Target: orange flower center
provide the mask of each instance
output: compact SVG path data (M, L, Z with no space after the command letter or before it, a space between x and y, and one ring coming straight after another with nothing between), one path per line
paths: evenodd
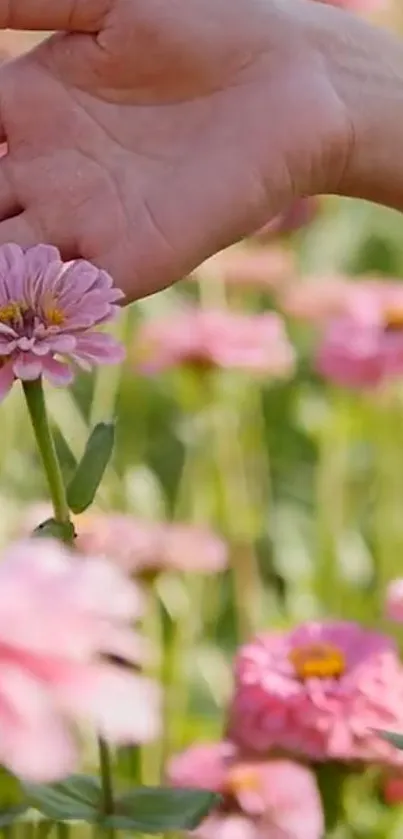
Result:
M386 329L392 330L396 330L403 329L403 306L392 306L387 308L384 315L385 321Z
M308 644L294 649L289 653L289 658L294 668L296 674L300 679L304 680L312 678L336 678L340 676L344 673L346 666L345 659L340 649L332 644L324 643Z
M228 772L225 785L227 793L234 795L242 791L259 792L261 787L259 774L253 766L241 765L232 768Z

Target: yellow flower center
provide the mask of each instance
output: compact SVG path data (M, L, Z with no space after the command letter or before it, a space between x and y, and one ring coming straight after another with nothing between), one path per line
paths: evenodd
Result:
M258 771L253 766L247 765L238 765L229 770L226 781L226 788L228 793L235 795L239 792L244 791L259 792L261 787L260 779Z
M59 326L64 323L65 317L61 310L56 307L50 307L46 309L45 308L44 313L45 319L48 324L51 325Z
M294 668L296 674L300 679L304 680L312 678L336 678L340 676L344 673L346 666L344 655L339 648L331 644L325 643L320 643L316 644L308 644L294 649L289 653L289 658Z
M9 303L1 307L0 308L0 322L7 323L15 321L20 320L24 312L25 308L20 304L11 300Z
M0 322L13 325L13 327L32 327L37 318L42 321L48 326L59 326L64 323L65 317L62 311L54 304L52 299L48 299L38 312L33 312L26 304L15 301L11 301L0 308Z

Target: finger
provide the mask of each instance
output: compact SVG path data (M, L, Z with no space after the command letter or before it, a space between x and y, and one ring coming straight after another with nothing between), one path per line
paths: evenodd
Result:
M22 212L22 207L16 194L15 189L9 176L6 156L2 156L0 146L0 222Z
M27 248L35 245L41 242L26 212L25 212L1 222L0 223L0 245L8 243L14 243L19 245L23 248Z
M80 31L93 33L98 32L111 4L110 0L0 0L0 29L49 30Z

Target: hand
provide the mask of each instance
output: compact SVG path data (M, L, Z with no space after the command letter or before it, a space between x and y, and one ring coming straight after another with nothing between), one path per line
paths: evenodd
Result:
M0 69L0 139L8 142L8 154L0 160L0 242L13 241L27 247L42 240L57 245L66 259L81 256L106 268L131 299L151 293L180 278L211 254L260 227L271 217L288 207L296 196L335 191L347 158L350 126L347 111L331 80L323 58L303 20L307 6L321 16L331 10L300 0L123 0L0 0L0 28L64 30Z

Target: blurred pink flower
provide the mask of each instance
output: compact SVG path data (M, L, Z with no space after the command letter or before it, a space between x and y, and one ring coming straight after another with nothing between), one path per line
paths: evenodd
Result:
M321 839L324 829L321 802L313 773L307 768L295 762L284 759L276 759L259 762L244 761L232 744L224 742L195 746L172 759L168 771L169 780L174 786L204 788L223 794L222 805L206 819L193 834L201 839Z
M317 357L316 365L319 373L340 385L366 388L377 387L381 382L403 376L403 283L390 281L386 282L368 281L357 284L356 288L350 290L344 313L330 321L324 333Z
M253 238L258 239L270 239L275 235L292 233L309 224L314 219L318 212L319 208L319 200L316 196L296 199L290 207L285 211L276 216L255 233Z
M70 553L58 543L50 540L33 539L11 545L0 562L0 762L17 775L36 782L46 782L68 775L76 766L78 751L73 724L91 724L105 738L116 743L140 742L152 738L159 732L159 697L157 687L139 674L110 663L106 656L115 656L133 663L141 661L144 652L140 637L132 630L131 623L140 616L141 600L136 587L106 560L94 558L84 560Z
M277 314L271 313L256 315L239 314L223 310L190 309L179 312L175 317L151 321L145 324L138 335L137 346L141 359L140 366L144 373L150 374L179 365L185 365L205 369L218 368L242 370L275 377L290 376L294 366L294 351L287 337L283 322Z
M390 805L401 804L403 803L403 776L399 774L394 775L389 775L382 779L382 796L386 804Z
M336 760L402 764L403 754L374 734L374 729L403 729L403 671L395 644L390 638L349 622L312 622L303 624L288 632L273 632L260 636L240 650L235 667L236 689L230 713L229 736L241 746L255 753L266 754L275 747L293 755L301 755L316 761Z
M98 554L110 557L124 572L141 574L149 572L154 573L165 570L210 573L215 573L225 570L228 561L226 545L223 540L209 530L195 525L176 523L159 523L140 520L128 515L120 514L87 514L76 519L77 536L76 548L85 554Z
M296 273L294 254L283 247L274 245L267 247L247 245L231 247L215 255L202 264L194 273L194 277L203 282L211 280L213 282L221 281L229 286L258 288L272 290L280 286Z
M322 325L326 321L345 312L348 305L350 293L354 293L356 285L347 278L342 276L322 277L315 278L300 279L282 289L278 288L277 302L282 312L289 317L306 322Z
M89 369L95 364L115 363L123 359L123 349L109 334L93 332L93 327L111 320L117 311L117 301L123 297L122 292L112 287L112 280L105 272L82 260L63 264L56 248L45 245L34 246L25 252L17 245L9 244L0 247L0 399L10 390L15 379L34 380L43 375L54 384L68 384L74 376L67 359L76 363L84 369Z
M385 609L387 617L391 620L399 623L403 623L403 579L396 579L389 584L386 594L386 598Z
M317 2L321 2L330 5L344 9L351 12L360 12L369 13L384 8L387 4L387 0L317 0Z

